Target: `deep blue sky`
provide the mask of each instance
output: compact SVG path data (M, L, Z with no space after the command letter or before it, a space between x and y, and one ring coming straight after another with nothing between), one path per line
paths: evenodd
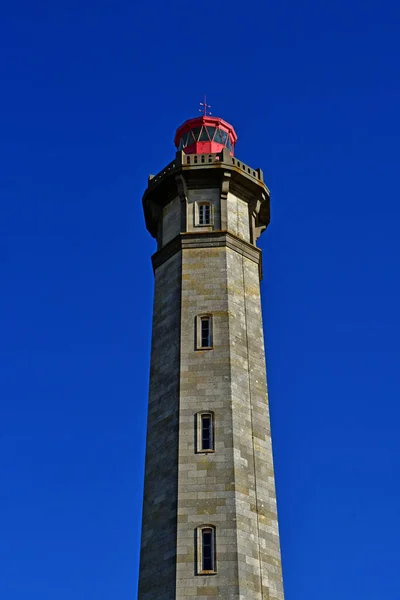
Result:
M264 253L263 303L286 600L399 600L400 468L400 287L399 276L400 4L394 0L362 0L192 3L185 1L70 0L1 2L0 123L0 392L0 597L5 600L132 600L136 598L153 285L150 257L155 245L144 227L140 201L149 173L156 173L174 157L173 131L185 119L195 115L205 90L214 113L234 123L238 134L237 157L263 170L272 194L272 222L261 243Z

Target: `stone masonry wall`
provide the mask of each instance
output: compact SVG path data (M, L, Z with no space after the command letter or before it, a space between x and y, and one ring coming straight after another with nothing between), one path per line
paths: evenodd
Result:
M257 600L283 600L270 432L268 411L258 265L233 250L224 248L186 249L182 255L181 372L179 434L177 566L176 599L182 600L194 597ZM216 526L217 575L196 575L194 532L196 527L207 524ZM215 454L195 454L195 414L208 409L215 413ZM213 313L214 341L213 350L195 350L195 316L204 313Z
M239 198L235 195L229 192L227 200L227 214L228 230L242 239L246 241L250 241L249 217L248 204L243 200Z
M145 476L139 589L138 600L174 600L175 594L177 503L179 379L181 270L181 256L179 252L155 270L155 279L152 342Z
M235 491L240 597L257 600L283 600L280 554L275 489L268 405L258 266L250 260L230 250L227 263L228 270L227 285L231 358L231 379L235 483Z
M179 197L177 197L165 206L163 210L162 237L162 245L164 245L176 237L180 233L181 223L181 203Z
M238 576L235 507L233 501L234 477L234 465L232 439L232 413L230 395L230 356L228 322L228 301L226 287L227 266L226 261L226 248L191 249L183 251L182 266L181 373L179 451L178 504L178 550L176 599L211 598L238 599ZM217 566L218 574L205 576L196 574L195 558L195 527L206 524L216 525ZM215 411L215 454L195 454L195 416L197 411ZM195 316L207 312L213 313L214 350L195 350Z
M210 247L203 245L207 238L201 234L221 229L221 210L220 191L216 189L188 190L187 217L187 232L198 232L198 239L202 246L185 246L156 268L145 482L140 575L138 600L192 600L196 598L234 600L283 600L278 527L268 405L260 294L258 254L238 240L250 241L248 203L229 192L226 205L228 230L239 239L232 245L215 245L210 235ZM198 575L196 565L196 527L209 524L216 528L216 574ZM196 453L196 413L211 410L215 416L215 453ZM176 198L163 209L162 246L180 234L182 200ZM196 346L196 315L211 314L213 321L213 349L199 351ZM208 227L196 227L195 212L196 202L211 201L215 221Z

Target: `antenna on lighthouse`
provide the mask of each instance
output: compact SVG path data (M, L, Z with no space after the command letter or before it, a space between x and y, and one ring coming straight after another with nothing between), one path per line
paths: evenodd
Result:
M204 94L204 102L200 102L200 106L203 107L199 109L199 112L202 112L204 116L211 115L212 113L208 110L212 107L211 106L207 104L206 98L206 94Z

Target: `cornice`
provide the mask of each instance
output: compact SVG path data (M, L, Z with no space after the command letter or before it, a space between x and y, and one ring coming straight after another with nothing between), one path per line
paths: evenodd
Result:
M160 250L153 254L152 261L154 271L179 251L193 249L219 247L228 247L248 259L259 265L260 281L262 278L262 253L260 249L227 231L216 231L202 233L198 232L192 233L181 233L168 243Z

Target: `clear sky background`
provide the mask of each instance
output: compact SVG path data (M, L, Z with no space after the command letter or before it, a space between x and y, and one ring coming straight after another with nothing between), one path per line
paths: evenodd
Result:
M400 283L399 279L400 5L395 0L279 1L196 3L179 0L144 2L121 0L17 0L1 3L0 36L0 396L0 598L6 600L131 600L136 598L143 476L153 283L150 257L156 246L144 226L140 200L149 174L158 172L174 157L174 128L195 114L206 90L213 113L231 122L238 132L237 157L263 170L272 194L272 222L260 245L264 252L263 306L286 600L400 600L400 525Z

